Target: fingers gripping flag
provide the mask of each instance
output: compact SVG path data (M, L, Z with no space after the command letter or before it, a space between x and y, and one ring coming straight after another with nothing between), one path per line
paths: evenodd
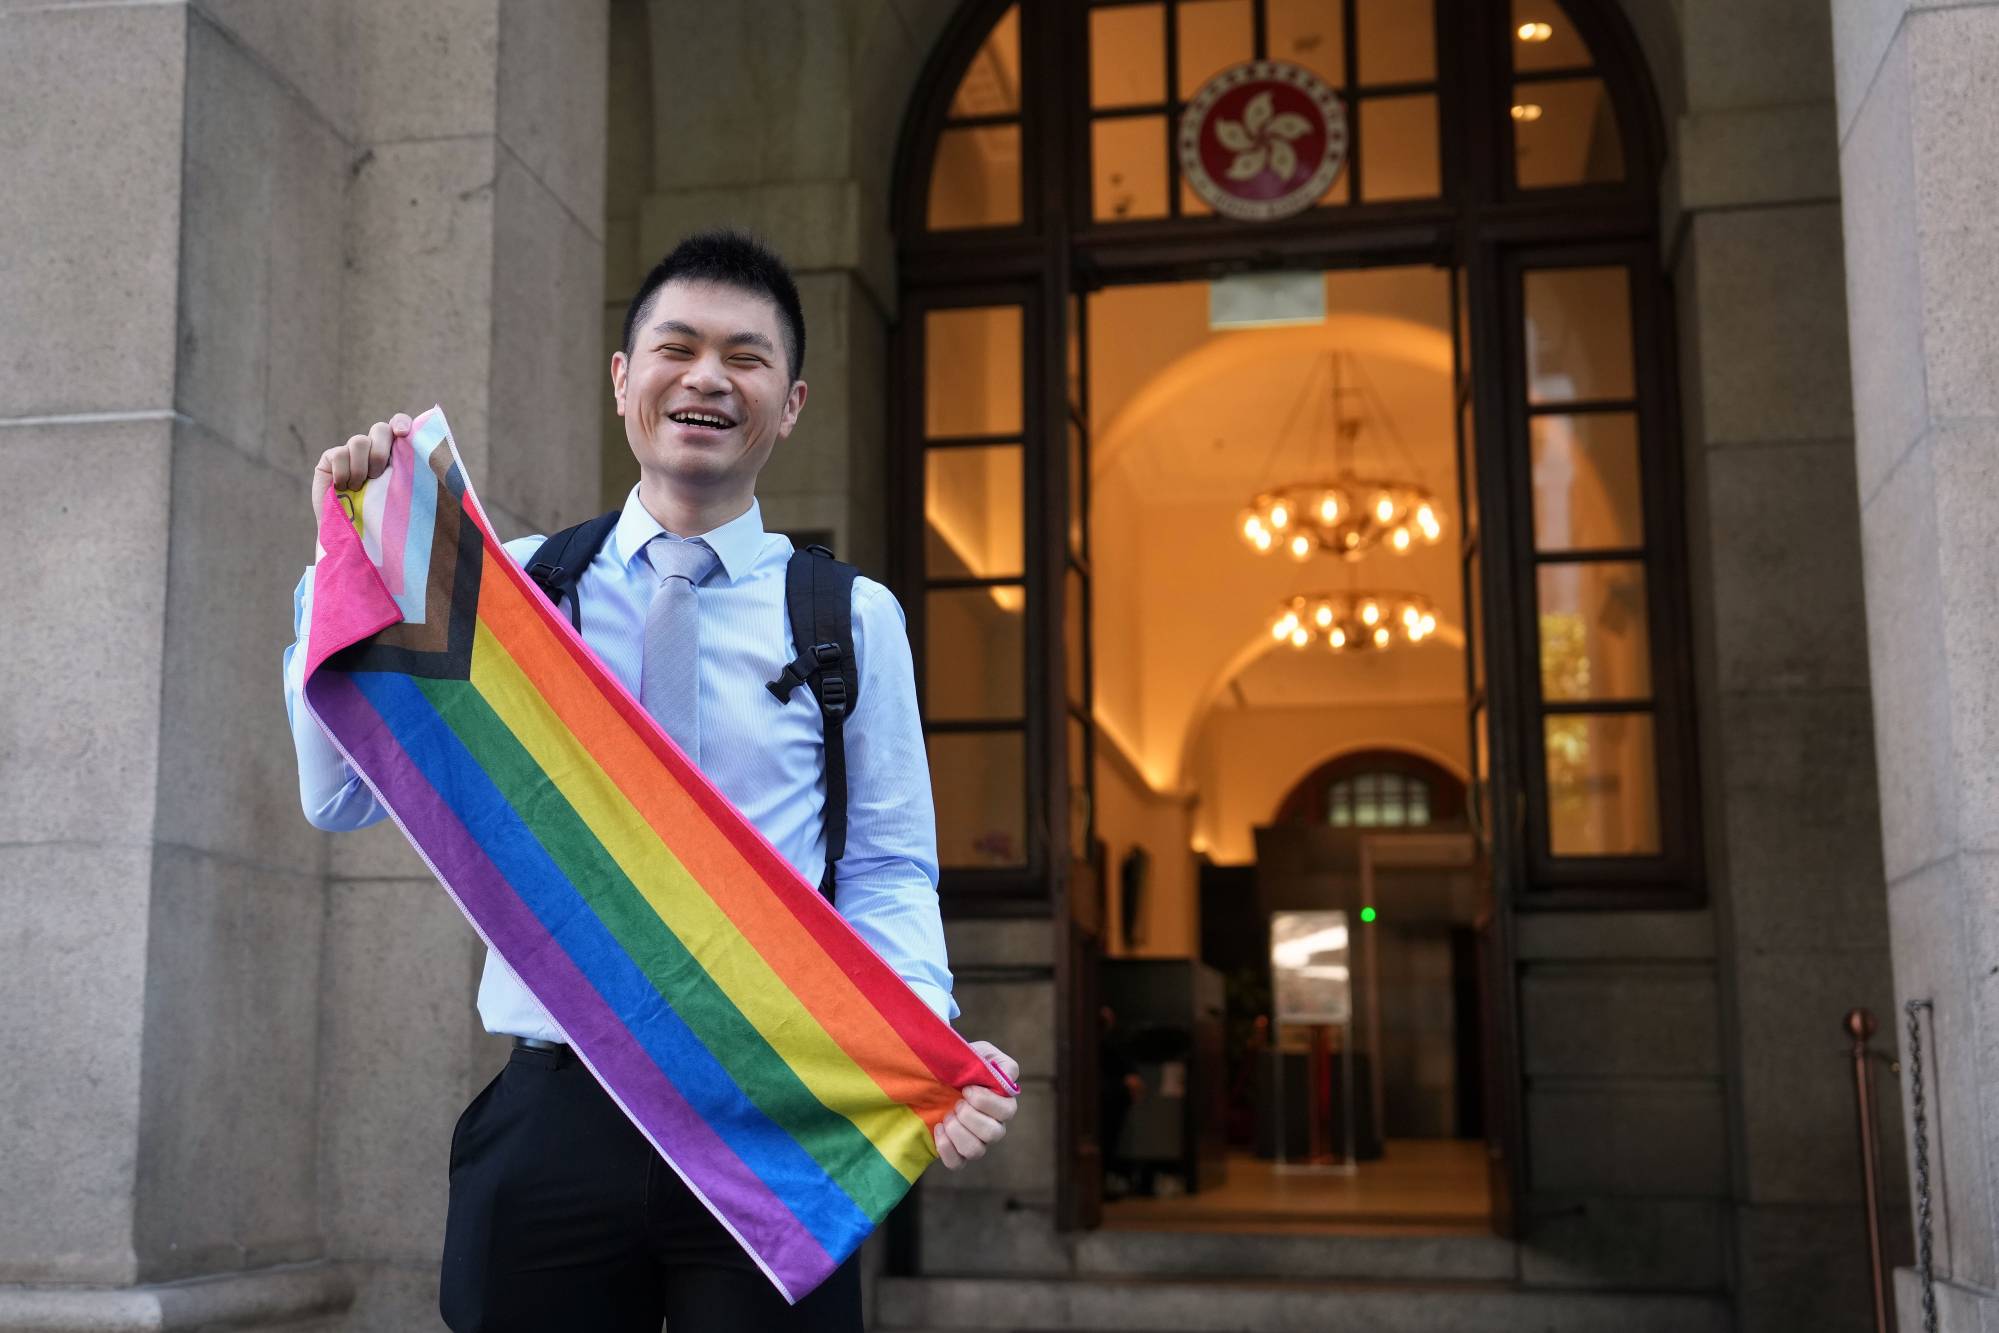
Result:
M809 1292L854 1251L937 1155L932 1134L969 1084L1011 1095L1016 1089L937 1017L678 749L502 550L466 477L441 410L434 408L394 443L389 469L355 496L328 495L322 514L303 697L319 723L378 796L476 929L564 1029L577 1053L632 1120L791 1302Z

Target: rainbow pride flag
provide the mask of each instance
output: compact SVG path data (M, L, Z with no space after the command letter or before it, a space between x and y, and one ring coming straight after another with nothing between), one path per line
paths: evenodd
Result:
M575 1050L636 1125L793 1303L811 1290L855 1250L936 1156L932 1131L969 1085L1016 1091L923 1003L679 750L504 552L470 486L441 410L432 408L395 447L388 471L353 495L329 495L322 513L303 698L324 729L381 800L471 922L568 1034Z

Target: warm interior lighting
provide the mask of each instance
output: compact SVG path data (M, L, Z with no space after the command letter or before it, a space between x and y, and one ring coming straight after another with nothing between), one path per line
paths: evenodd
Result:
M933 507L926 510L926 519L935 533L974 577L987 577L991 565L987 559L974 556L973 543L963 536L939 509ZM1018 586L998 585L987 589L992 600L1001 610L1011 614L1019 613L1025 606L1025 588Z
M1517 38L1524 43L1539 43L1548 41L1552 35L1552 26L1544 21L1531 21L1520 24L1516 31Z
M1350 648L1385 649L1397 642L1420 644L1434 634L1438 624L1433 608L1426 598L1414 593L1349 592L1300 595L1289 599L1270 626L1272 640L1302 649L1317 639L1336 653ZM1401 625L1401 639L1391 632L1394 625Z
M1417 473L1380 399L1349 352L1328 352L1322 363L1330 389L1318 419L1312 422L1302 408L1319 391L1317 367L1306 379L1292 421L1306 420L1305 430L1330 442L1331 467L1316 479L1276 485L1258 495L1236 520L1244 541L1258 553L1268 553L1281 543L1286 554L1302 562L1320 550L1356 560L1381 543L1400 553L1411 548L1418 537L1431 544L1440 540L1443 531L1432 494L1417 481L1394 477L1356 475L1347 461L1361 433L1373 427L1403 454L1411 475Z
M1274 965L1288 969L1297 969L1312 965L1314 958L1322 954L1337 953L1348 948L1349 935L1345 924L1327 927L1295 939L1281 940L1272 946L1271 954ZM1324 967L1332 964L1317 964Z
M1529 103L1517 103L1510 108L1510 113L1513 119L1522 122L1533 122L1541 118L1543 114L1543 109L1539 104Z

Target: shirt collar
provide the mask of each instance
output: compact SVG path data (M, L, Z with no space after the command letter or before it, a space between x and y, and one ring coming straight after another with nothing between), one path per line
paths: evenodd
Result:
M733 583L749 572L761 551L766 533L761 516L760 502L753 498L750 507L741 515L702 535L699 539L715 551L729 581ZM629 494L612 538L621 564L628 566L654 537L666 531L642 504L636 485Z

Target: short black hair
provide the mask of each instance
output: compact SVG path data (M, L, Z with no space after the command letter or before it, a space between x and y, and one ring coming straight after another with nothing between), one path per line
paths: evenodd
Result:
M802 306L794 280L783 259L755 236L732 229L715 229L693 234L681 240L645 277L629 305L623 328L623 347L628 358L632 354L636 329L659 288L672 280L719 282L768 298L776 306L784 324L790 376L794 381L802 377L806 336Z

